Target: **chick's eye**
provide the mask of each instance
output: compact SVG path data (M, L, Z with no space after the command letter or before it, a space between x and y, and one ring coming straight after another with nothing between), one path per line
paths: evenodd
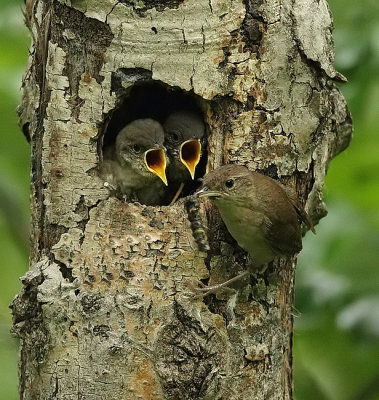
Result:
M225 186L228 188L232 188L234 185L234 181L233 179L229 179L225 181Z
M137 144L134 144L132 147L133 151L136 153L140 153L142 150L141 146Z
M170 135L173 140L174 142L175 140L175 142L179 140L179 135L175 132L171 132Z

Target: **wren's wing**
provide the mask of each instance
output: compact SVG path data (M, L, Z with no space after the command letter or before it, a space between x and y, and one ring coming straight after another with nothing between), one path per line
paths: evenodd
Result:
M310 230L315 234L317 233L316 232L313 224L309 216L302 205L299 202L294 191L289 188L284 186L285 185L280 184L280 185L286 194L290 202L294 208L297 214L301 221L305 223L309 230Z
M293 255L301 251L302 247L302 244L300 228L296 223L289 224L282 221L278 220L273 221L268 218L265 219L266 232L265 236L270 245L278 255Z

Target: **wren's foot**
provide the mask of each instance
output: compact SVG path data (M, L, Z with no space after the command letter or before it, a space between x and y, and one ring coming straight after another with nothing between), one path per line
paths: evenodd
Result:
M250 274L249 270L244 272L222 283L214 285L208 286L204 285L201 281L200 283L201 287L192 287L192 290L196 292L197 294L193 297L198 298L202 298L208 295L209 294L213 293L222 288L226 287L232 283L237 281Z

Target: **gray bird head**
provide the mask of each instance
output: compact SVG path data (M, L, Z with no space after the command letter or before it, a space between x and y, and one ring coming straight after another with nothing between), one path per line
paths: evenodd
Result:
M142 175L147 176L153 174L157 176L167 185L167 180L165 171L166 167L166 162L165 149L163 145L164 139L164 132L162 126L156 121L152 119L139 119L133 121L127 125L118 133L115 146L117 159L121 166L132 168L137 171Z
M207 174L203 179L202 189L195 194L200 197L208 197L216 202L226 203L230 202L237 203L244 203L249 197L254 186L255 176L252 172L245 167L240 165L229 164L220 167Z
M164 124L164 129L166 137L165 142L169 156L179 165L183 165L183 168L188 170L193 180L194 179L196 167L200 160L201 154L201 140L205 133L205 126L201 117L196 113L188 111L178 111L169 115Z

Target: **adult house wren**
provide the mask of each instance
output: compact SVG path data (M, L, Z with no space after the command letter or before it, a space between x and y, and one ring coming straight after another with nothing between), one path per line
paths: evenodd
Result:
M305 222L310 229L315 233L313 226L306 212L296 201L293 197L288 195L282 186L274 180L262 174L251 171L243 166L230 164L220 167L206 175L203 180L202 189L196 193L200 198L209 197L217 207L229 232L241 247L248 252L251 258L253 271L271 261L278 256L293 256L302 249L302 237L300 221ZM247 275L250 271L245 272L221 284L196 289L207 294L213 292Z
M103 162L100 168L100 176L121 194L132 200L136 200L144 204L152 205L160 204L165 194L165 184L167 187L166 168L166 158L164 144L164 132L160 123L152 119L137 119L126 125L117 135L114 145L109 148L105 153Z
M168 169L168 179L173 190L177 192L173 200L178 196L186 183L194 179L197 166L201 157L201 142L205 133L205 125L200 115L194 112L186 110L181 110L172 113L168 116L163 125L165 133L165 144L170 161Z

